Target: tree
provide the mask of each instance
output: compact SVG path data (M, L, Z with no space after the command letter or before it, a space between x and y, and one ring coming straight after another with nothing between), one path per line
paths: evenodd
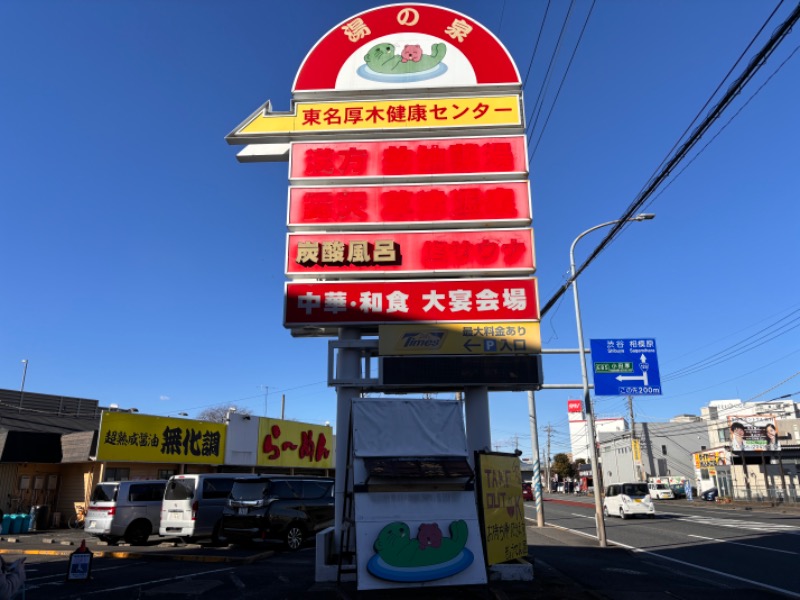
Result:
M551 472L558 475L560 481L573 477L575 473L575 469L571 463L568 455L564 453L558 453L553 458L551 466Z
M210 422L218 423L222 423L226 422L226 417L229 411L241 415L248 416L252 416L252 412L248 409L244 408L240 408L235 405L224 404L213 407L206 408L198 414L197 419Z

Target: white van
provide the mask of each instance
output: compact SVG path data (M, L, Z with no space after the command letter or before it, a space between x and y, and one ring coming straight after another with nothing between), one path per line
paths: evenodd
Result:
M163 536L173 536L193 540L210 537L213 543L219 543L222 512L235 480L255 476L241 473L205 473L176 475L172 476L167 483L161 506L161 516L159 534Z
M606 489L603 504L604 517L618 516L624 519L638 514L645 515L650 518L655 518L655 508L651 500L647 484L642 482L610 484Z
M675 495L671 487L668 483L660 483L650 482L648 484L648 488L651 498L656 499L674 499Z
M84 523L85 532L112 543L123 537L127 543L139 545L145 543L151 534L156 533L159 528L161 506L166 484L166 480L137 480L139 481L104 482L97 484L93 489Z

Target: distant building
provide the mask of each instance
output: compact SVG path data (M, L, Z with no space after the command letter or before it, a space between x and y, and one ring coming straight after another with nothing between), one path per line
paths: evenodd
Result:
M568 400L568 410L571 451L571 459L574 461L581 458L589 461L589 438L587 424L581 400ZM612 418L595 418L595 425L596 433L618 433L628 430L626 419L619 417Z
M708 449L709 444L707 426L702 419L685 419L686 415L681 415L678 419L665 423L635 423L635 432L625 431L617 434L599 433L600 461L603 471L604 483L614 483L628 481L645 481L652 477L694 478L695 469L693 453Z

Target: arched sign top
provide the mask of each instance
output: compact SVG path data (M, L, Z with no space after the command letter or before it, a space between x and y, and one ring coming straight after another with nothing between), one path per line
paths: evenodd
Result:
M446 88L489 85L520 85L519 73L508 51L492 33L475 20L449 9L425 4L396 4L376 8L353 16L330 30L308 53L296 76L293 92L350 91L420 88Z

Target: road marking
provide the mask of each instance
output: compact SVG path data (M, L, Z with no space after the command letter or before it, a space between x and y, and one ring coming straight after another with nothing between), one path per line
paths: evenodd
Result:
M594 521L595 519L595 517L593 516L589 516L575 513L571 513L571 516L580 517L580 518L589 519Z
M774 586L745 578L702 566L663 555L656 552L646 550L611 540L607 539L608 543L627 549L634 552L644 554L700 570L746 583L752 585L777 592L795 598L800 598L800 593L795 592ZM597 536L574 530L561 526L550 524L549 526L564 530L597 540Z
M690 537L714 541L716 542L725 543L749 547L764 550L794 555L796 555L799 553L790 551L761 546L752 544L748 544L740 542L731 541L726 539L721 539L703 536L689 534L688 536Z
M679 521L685 521L697 524L724 527L738 529L745 529L762 532L800 533L800 527L791 525L775 524L764 522L741 520L726 519L693 515L689 516L669 515Z
M90 591L82 591L81 597L97 594L107 594L110 592L118 591L161 583L169 582L198 577L214 573L232 571L235 567L228 567L224 568L195 573L147 581L141 581L134 584L116 587Z

